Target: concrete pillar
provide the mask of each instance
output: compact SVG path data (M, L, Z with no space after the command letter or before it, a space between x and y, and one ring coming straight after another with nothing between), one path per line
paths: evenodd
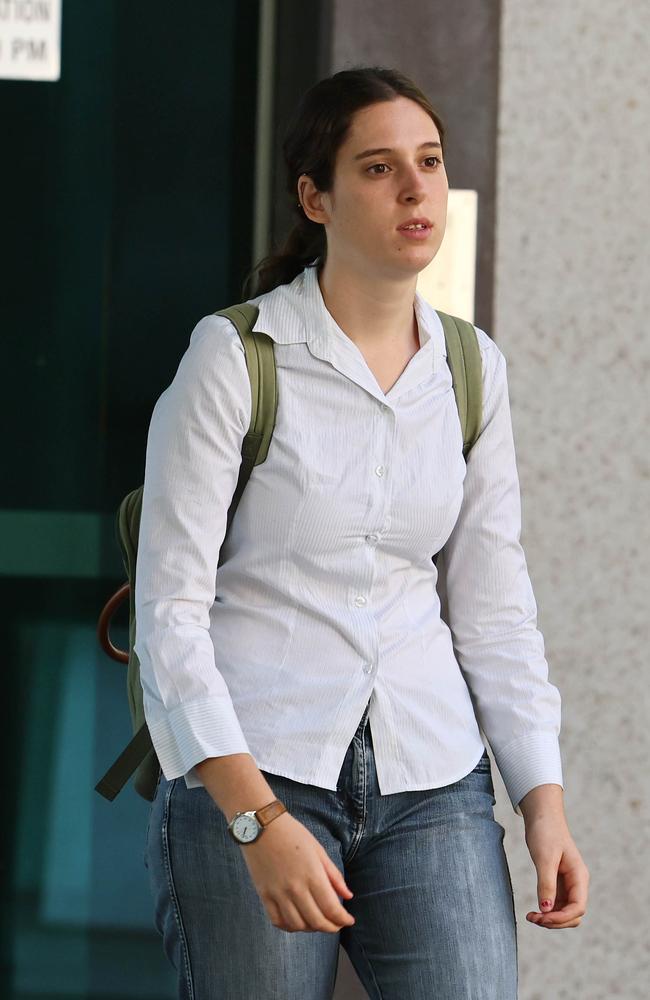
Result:
M592 874L590 909L579 929L546 932L525 922L525 913L536 907L536 879L516 815L502 808L519 921L521 1000L561 997L638 1000L647 995L647 913L650 810L647 765L650 742L648 571L650 490L647 452L650 295L647 268L650 221L650 110L648 70L648 4L643 0L620 2L503 0L501 46L494 337L507 357L513 420L522 492L524 524L522 538L537 599L552 677L563 695L562 747L566 808L571 832Z

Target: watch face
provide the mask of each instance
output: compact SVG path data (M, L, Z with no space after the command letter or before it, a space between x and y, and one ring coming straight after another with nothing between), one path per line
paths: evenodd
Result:
M255 817L249 816L244 814L236 818L232 826L233 833L240 842L247 843L256 839L260 828L260 825Z

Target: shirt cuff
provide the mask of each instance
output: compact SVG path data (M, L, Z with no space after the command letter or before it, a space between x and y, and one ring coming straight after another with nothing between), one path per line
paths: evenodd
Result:
M523 817L519 804L528 791L542 784L558 784L564 789L560 748L556 733L540 732L533 732L520 737L509 743L506 747L498 749L492 748L496 763L503 780L515 813Z
M152 743L165 778L169 780L190 774L186 783L188 787L196 787L201 784L193 770L194 766L207 758L240 753L251 753L230 699L213 698L178 706L165 716L149 726Z

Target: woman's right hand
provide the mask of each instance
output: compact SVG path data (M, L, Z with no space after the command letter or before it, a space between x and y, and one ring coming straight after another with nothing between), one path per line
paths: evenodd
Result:
M240 846L258 894L264 905L273 925L286 931L322 931L336 933L344 926L354 924L354 918L341 904L339 896L353 897L343 877L320 843L302 823L287 812L275 818L253 843Z

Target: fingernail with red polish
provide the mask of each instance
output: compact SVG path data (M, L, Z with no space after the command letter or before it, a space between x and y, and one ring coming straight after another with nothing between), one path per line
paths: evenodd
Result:
M552 905L552 902L549 900L542 900L541 904L541 908L549 909Z

